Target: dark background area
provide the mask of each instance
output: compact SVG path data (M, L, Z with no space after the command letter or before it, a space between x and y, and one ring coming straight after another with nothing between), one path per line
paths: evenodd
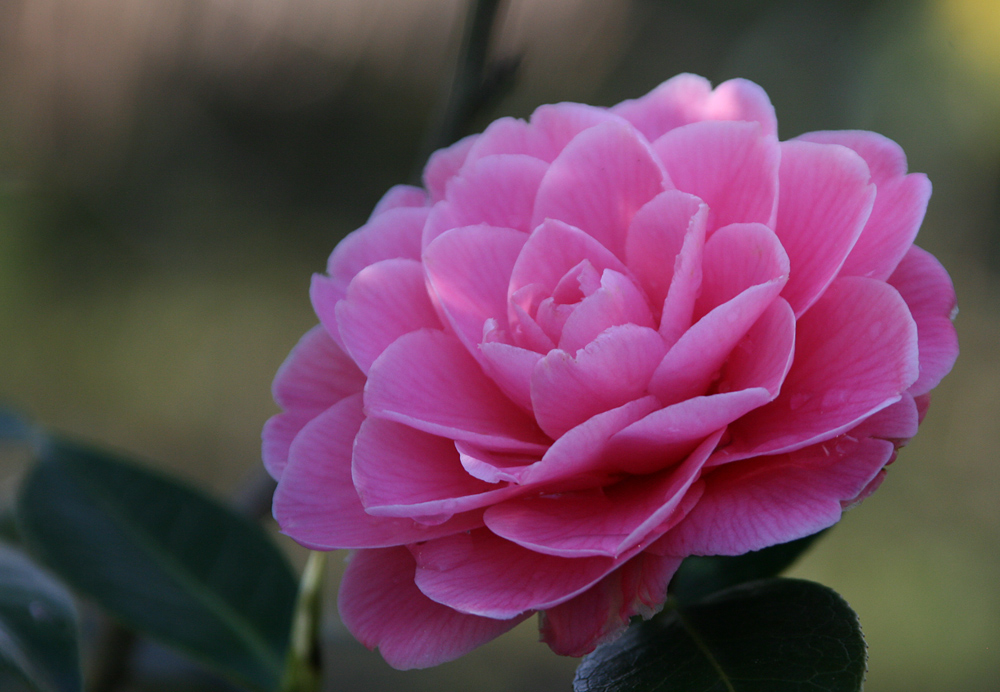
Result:
M259 468L259 427L275 410L268 389L275 370L300 335L313 324L307 285L340 237L361 224L386 188L411 178L458 51L465 2L454 0L8 0L0 6L0 400L60 430L139 455L228 496ZM501 115L527 116L537 105L566 99L604 105L639 96L680 71L699 73L714 82L741 76L763 85L775 105L782 140L815 129L871 129L897 140L909 155L910 170L928 173L935 191L918 243L936 254L953 275L959 293L962 356L940 388L919 436L900 456L882 489L819 543L794 574L832 585L858 610L871 648L871 692L992 691L1000 687L1000 510L997 459L1000 431L1000 5L996 0L517 0L505 3L490 45L494 59L521 58L513 85L470 126L476 132ZM426 672L397 673L350 641L330 607L330 689L403 690L568 690L575 661L559 658L536 642L533 622L457 662ZM17 484L20 459L0 457L0 500L7 501ZM282 538L294 560L305 551Z

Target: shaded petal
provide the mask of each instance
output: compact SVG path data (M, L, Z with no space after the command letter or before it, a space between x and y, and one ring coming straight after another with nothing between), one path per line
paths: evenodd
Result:
M369 415L399 422L429 433L479 444L487 448L505 451L545 451L549 442L531 418L504 396L494 383L484 375L478 364L455 337L437 331L419 330L397 339L372 365L365 391L365 408Z
M851 430L847 433L851 438L862 439L871 437L891 441L898 447L902 446L917 433L919 424L919 413L915 399L908 393L903 393L902 398L896 403L876 413Z
M351 458L353 442L364 418L361 396L355 395L344 400L311 421L295 439L285 468L274 495L274 515L282 531L303 545L314 549L327 550L344 548L384 547L424 540L467 530L482 525L481 513L475 512L458 516L446 523L429 526L411 520L371 516L365 512L351 479Z
M544 432L554 439L593 416L639 398L646 394L650 376L661 360L665 351L662 340L656 330L629 324L607 329L585 348L573 355L561 350L554 350L538 361L531 379L531 399L536 419Z
M405 547L358 551L352 555L342 580L338 598L338 607L343 623L355 638L371 650L377 647L387 663L400 670L431 667L457 658L510 630L531 614L506 620L498 620L464 614L430 600L419 591L414 582L416 563Z
M305 414L286 412L273 416L267 420L262 431L262 459L266 470L275 481L279 480L287 463L289 451L293 440L306 424L314 418L316 414L310 413Z
M494 155L477 160L465 166L460 174L449 182L445 199L434 206L423 232L423 243L425 247L437 237L451 228L479 224L515 229L526 233L531 230L530 224L538 187L548 167L546 163L534 157L522 155Z
M435 151L430 157L423 171L423 177L424 185L430 194L432 202L436 202L444 198L447 184L459 171L464 164L470 150L480 136L474 134L466 137L446 148Z
M526 411L532 412L531 391L531 377L537 363L542 357L541 353L498 341L489 340L489 333L483 343L479 345L481 360L485 374L492 379L511 400Z
M891 458L894 451L892 443L871 439L856 441L839 438L828 443L816 445L787 454L755 458L723 466L704 476L705 491L699 502L683 521L659 541L655 550L675 555L736 555L797 539L815 533L836 523L842 514L841 501L857 497Z
M907 174L907 161L902 148L890 139L872 132L858 131L825 131L805 134L796 139L815 142L847 146L863 157L871 170L872 180L877 186L877 194L872 212L861 236L842 267L840 275L867 276L882 280L887 279L912 244L922 223L931 191L931 183L924 174Z
M428 196L424 188L400 184L392 187L385 193L373 209L370 219L392 209L410 207L422 207L429 206Z
M423 328L441 329L441 325L427 292L423 267L420 262L408 259L383 260L367 267L354 277L348 288L346 297L336 305L335 313L340 335L346 348L362 371L367 372L372 364L391 343L404 334Z
M558 347L564 351L573 353L590 343L606 330L612 327L629 324L645 327L655 328L655 323L645 297L632 280L624 275L609 269L605 270L601 278L601 287L581 301L570 314L563 327Z
M762 387L768 390L772 398L776 398L794 360L796 324L794 314L786 300L779 297L772 303L730 353L722 372L717 388L718 392L736 391L754 387Z
M602 644L612 641L622 634L634 615L647 619L660 610L666 600L668 584L682 562L681 558L670 556L660 556L645 552L631 559L581 595L541 613L540 628L541 640L549 645L556 654L568 656L583 656Z
M763 224L733 224L719 229L706 241L703 252L703 274L700 294L695 305L695 319L699 319L714 308L734 298L749 287L779 280L783 283L788 280L790 269L789 259L775 233Z
M639 99L625 101L613 107L610 111L631 121L651 142L676 127L703 120L756 121L760 124L765 135L777 135L777 123L775 113L764 90L753 82L741 79L734 79L722 83L713 91L709 82L702 77L690 74L682 74L674 77Z
M489 508L484 515L485 524L493 533L537 552L567 557L604 556L617 557L642 543L647 543L651 535L653 541L666 531L671 519L679 510L686 494L697 479L702 466L715 447L721 435L721 430L704 441L679 467L652 476L632 477L610 486L568 493L542 495L506 501Z
M479 343L483 340L485 320L494 319L506 326L507 304L507 290L513 266L527 239L527 235L511 229L479 225L450 230L433 242L425 249L423 262L429 284L434 298L458 337L474 357L480 358Z
M715 228L738 222L758 222L773 227L778 203L778 175L781 152L775 135L764 136L760 124L753 122L702 121L673 129L655 141L652 145L677 189L696 195L711 208L707 225L709 236Z
M430 209L426 207L401 207L385 211L371 218L365 225L346 236L334 249L327 264L327 272L337 295L333 302L345 296L348 285L355 275L368 266L382 260L400 258L419 260L420 256L422 230Z
M549 168L539 188L532 223L535 227L547 218L558 219L585 231L620 258L624 258L625 235L636 211L665 188L664 174L648 144L627 124L609 122L585 130L570 142Z
M538 456L527 456L523 454L495 452L483 449L465 442L455 442L456 449L459 453L462 466L471 476L492 484L503 482L521 483L530 465L538 461Z
M606 449L609 438L627 426L642 418L660 406L654 396L647 396L593 417L567 432L554 442L541 459L518 474L520 484L540 484L558 481L563 485L581 488L600 484L617 471L606 463Z
M723 366L735 346L774 301L785 282L781 278L759 285L750 287L731 300L715 308L690 328L667 353L650 380L649 389L666 406L706 393L709 387L720 375Z
M747 413L765 404L773 398L765 388L759 387L739 391L692 398L653 412L622 429L610 438L605 456L607 469L636 474L652 473L668 467L686 456L706 438Z
M688 254L700 251L704 236L705 223L709 210L697 197L675 190L670 190L659 194L639 210L633 218L626 241L626 263L654 307L661 307L675 278L675 267L688 270L676 279L691 283L695 268L700 269L700 260L696 266L687 266L679 257L690 236L695 236L698 245L687 250Z
M362 424L354 444L352 471L353 483L367 512L379 516L447 519L455 514L483 507L513 496L518 488L500 488L470 476L463 467L453 441L425 433L392 421L369 418Z
M495 618L513 618L528 611L548 608L570 599L589 588L624 561L605 557L563 558L534 552L498 537L484 528L450 537L410 546L417 563L415 582L418 588L431 599L465 613Z
M870 176L868 167L860 156L846 147L799 141L781 142L780 193L778 214L775 231L790 259L791 275L782 295L801 316L817 299L836 276L858 239L870 215L876 192L875 187L869 183Z
M914 245L908 252L887 282L898 290L907 304L917 326L919 347L920 375L909 391L916 397L932 390L952 368L959 352L957 333L952 322L957 313L957 305L954 287L946 270L931 254Z
M719 453L724 459L733 459L790 451L829 439L853 427L874 413L896 402L917 377L917 354L916 327L903 300L893 288L880 281L858 277L845 277L836 280L807 314L798 321L794 361L777 399L742 418L731 427L733 443Z

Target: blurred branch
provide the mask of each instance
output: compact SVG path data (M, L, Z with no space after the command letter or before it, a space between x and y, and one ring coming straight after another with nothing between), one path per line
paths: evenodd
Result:
M419 181L423 164L435 150L448 146L463 136L471 120L499 97L512 83L520 62L520 57L488 61L490 39L502 0L470 0L470 5L466 18L462 46L444 104L428 132L414 178Z

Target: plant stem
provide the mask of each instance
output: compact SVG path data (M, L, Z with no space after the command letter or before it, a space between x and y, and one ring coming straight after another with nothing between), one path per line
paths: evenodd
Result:
M280 688L281 692L319 692L322 680L319 639L322 614L322 590L325 572L326 552L311 551L302 575L296 607L293 617L289 650L286 660L284 677Z

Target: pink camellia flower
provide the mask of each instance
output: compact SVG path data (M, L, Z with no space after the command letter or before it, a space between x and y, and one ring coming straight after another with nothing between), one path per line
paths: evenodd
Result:
M662 605L671 575L686 555L736 555L818 532L875 489L899 447L916 433L931 390L950 369L959 350L951 319L956 300L948 274L931 255L913 245L932 188L924 174L909 174L901 147L870 131L817 132L779 143L774 110L760 86L738 79L712 89L703 78L681 74L642 98L607 109L567 103L539 107L528 122L508 117L432 156L424 172L425 189L401 186L387 192L367 223L340 243L310 290L320 324L302 338L276 376L273 395L284 412L270 419L263 432L265 465L278 482L273 511L283 531L308 548L354 549L338 597L346 628L397 668L426 667L458 657L539 612L542 637L557 653L578 656L621 633L633 615L649 616Z

